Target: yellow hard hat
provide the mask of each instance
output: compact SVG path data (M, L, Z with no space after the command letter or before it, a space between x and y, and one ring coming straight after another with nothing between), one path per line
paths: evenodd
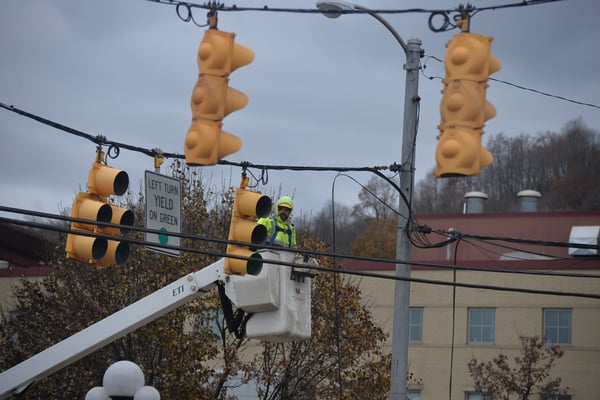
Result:
M278 200L277 205L277 207L286 207L290 209L293 209L293 201L291 197L287 196L283 196Z

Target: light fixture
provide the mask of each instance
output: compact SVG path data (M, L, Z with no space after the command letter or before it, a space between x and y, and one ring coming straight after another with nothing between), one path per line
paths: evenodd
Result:
M349 3L342 1L320 1L316 3L317 8L328 18L338 18L342 14L341 11L347 11L356 10L355 6Z

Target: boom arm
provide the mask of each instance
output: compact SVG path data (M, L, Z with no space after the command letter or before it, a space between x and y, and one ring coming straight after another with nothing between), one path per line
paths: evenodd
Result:
M23 391L32 383L39 380L88 355L100 348L150 322L197 297L201 293L211 290L217 282L225 280L225 275L223 271L224 259L220 260L200 270L183 277L79 332L5 371L0 374L0 400Z

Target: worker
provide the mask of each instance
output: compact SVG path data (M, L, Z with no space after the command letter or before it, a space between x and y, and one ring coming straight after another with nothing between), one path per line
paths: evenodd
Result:
M293 201L291 197L287 196L283 196L277 201L275 213L268 217L260 218L257 222L263 225L267 228L267 244L285 247L296 247L296 233L295 228L291 221L291 214L293 210Z

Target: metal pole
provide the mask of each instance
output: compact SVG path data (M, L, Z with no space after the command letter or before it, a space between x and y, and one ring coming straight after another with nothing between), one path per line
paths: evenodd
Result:
M411 260L411 245L407 228L410 224L409 218L411 210L405 200L412 204L414 181L415 147L418 107L420 99L418 95L418 81L420 65L420 58L422 54L421 40L412 37L408 42L406 51L407 61L404 67L407 72L406 77L401 165L400 174L400 187L404 196L400 196L399 207L400 214L398 220L396 258L407 262ZM409 314L410 300L410 282L406 279L410 278L411 268L410 264L397 263L395 269L396 277L403 279L395 281L394 296L394 313L392 339L391 400L406 400L408 396L407 380L408 376Z
M337 18L342 10L350 10L354 9L364 11L384 25L402 47L406 57L404 68L407 72L406 80L402 148L400 174L400 187L402 192L399 201L399 215L397 231L397 239L396 258L409 263L411 259L411 246L408 229L410 225L410 206L412 201L414 182L415 146L418 108L420 99L418 95L418 81L420 66L420 59L423 53L420 40L416 38L411 38L407 45L400 36L388 22L382 17L368 8L358 5L346 3L341 1L329 2L317 2L317 6L328 18ZM392 357L390 399L395 400L406 400L408 396L407 384L408 372L409 317L410 305L410 264L398 263L395 268L396 277L401 278L395 281L394 296L394 316L392 338Z

